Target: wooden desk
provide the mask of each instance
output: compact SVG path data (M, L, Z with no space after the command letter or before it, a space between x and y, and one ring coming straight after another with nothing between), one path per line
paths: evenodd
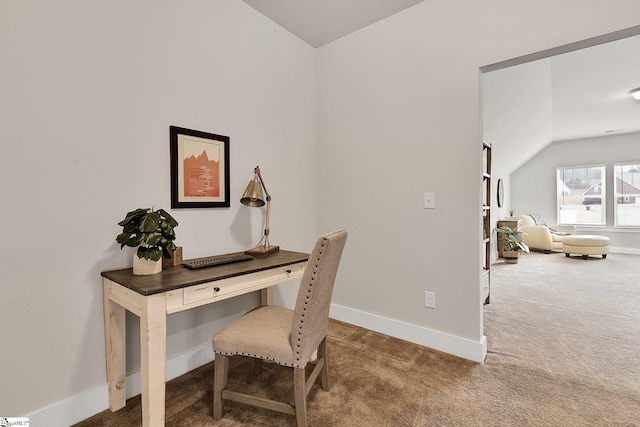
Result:
M107 271L102 272L103 281L107 375L110 410L115 411L125 407L125 309L140 317L142 404L143 427L165 426L166 319L167 315L256 291L261 291L261 304L273 304L272 286L302 277L309 254L282 250L267 257L218 266L192 270L179 266L165 268L164 272L148 276L134 276L131 269Z

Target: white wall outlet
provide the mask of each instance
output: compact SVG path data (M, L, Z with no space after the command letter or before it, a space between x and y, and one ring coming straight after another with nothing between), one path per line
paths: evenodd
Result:
M435 309L435 293L433 292L425 291L425 304L424 304L426 308L430 308Z
M435 209L435 194L432 192L425 192L424 195L424 209Z

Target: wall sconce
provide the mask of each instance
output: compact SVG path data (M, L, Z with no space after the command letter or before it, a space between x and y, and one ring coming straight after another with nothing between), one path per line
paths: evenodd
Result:
M265 198L263 194L263 189L266 196L266 203L265 224L263 237L255 248L245 251L245 254L258 257L265 257L279 251L279 246L273 246L269 244L269 234L270 230L269 225L271 197L267 190L261 175L259 167L254 168L254 178L247 186L240 201L244 205L250 207L261 207L265 205Z
M629 92L634 99L639 100L640 100L640 88L635 88L637 89L634 89Z

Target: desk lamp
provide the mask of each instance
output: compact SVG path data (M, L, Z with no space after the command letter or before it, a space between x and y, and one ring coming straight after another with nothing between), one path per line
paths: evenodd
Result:
M247 186L240 201L244 205L250 207L261 207L265 205L265 199L263 193L263 188L266 195L266 209L264 234L261 240L255 248L245 251L245 254L258 257L265 257L279 251L279 246L271 246L269 243L269 227L270 207L271 197L266 188L258 166L254 168L254 178Z

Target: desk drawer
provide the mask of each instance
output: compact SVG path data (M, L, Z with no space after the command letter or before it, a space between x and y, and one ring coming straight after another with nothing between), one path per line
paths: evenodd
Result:
M209 284L198 285L183 289L183 303L188 304L207 299L214 297L220 290L218 286L211 283L207 283Z
M236 294L255 285L253 282L247 281L228 280L225 280L198 285L186 288L183 291L183 304L186 305L209 299L223 297L231 293Z
M266 271L262 271L245 275L217 281L200 284L167 293L167 308L169 313L183 310L195 306L202 305L266 288L300 278L303 274L306 263L299 263L292 265L286 266Z

